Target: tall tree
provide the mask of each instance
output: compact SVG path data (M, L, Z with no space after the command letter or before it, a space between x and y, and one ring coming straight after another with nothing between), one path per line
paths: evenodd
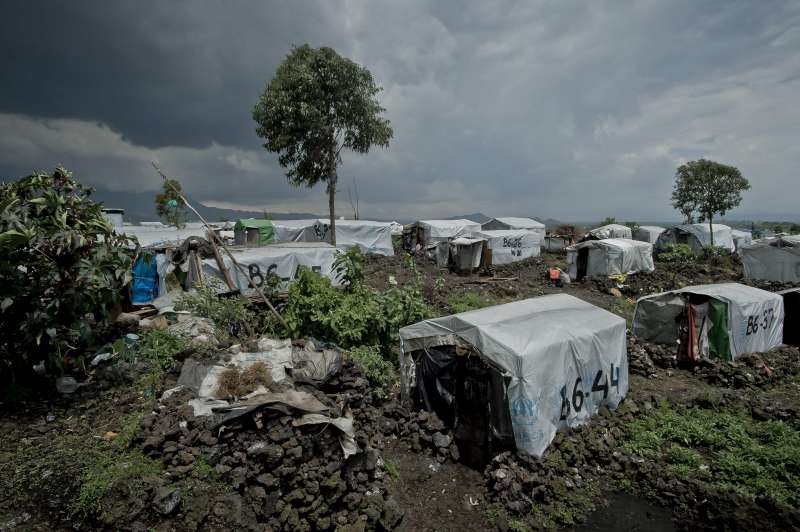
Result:
M749 181L741 175L740 171L735 167L703 159L699 159L680 166L676 172L676 180L672 196L672 206L686 217L688 223L693 223L696 212L700 222L708 221L711 234L711 244L713 247L713 226L712 221L715 214L724 215L730 210L739 205L742 199L741 193L750 189Z
M337 181L337 168L341 162L341 150L347 148L358 153L367 153L373 145L387 147L393 134L390 122L380 116L385 110L375 97L382 89L376 85L370 71L326 47L313 48L306 44L295 48L288 54L263 92L253 110L253 117L257 124L256 133L266 141L263 146L268 150L279 154L279 162L286 170L288 181L294 185L312 187L320 182L326 182L329 201L331 243L336 245L335 210L335 198Z
M155 200L156 211L162 222L180 228L184 226L188 218L188 211L180 193L182 189L181 185L177 180L169 179L164 182L162 192L156 195Z

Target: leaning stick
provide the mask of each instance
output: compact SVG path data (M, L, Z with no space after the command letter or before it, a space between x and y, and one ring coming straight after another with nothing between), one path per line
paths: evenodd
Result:
M181 192L169 182L169 180L154 161L150 161L157 172L168 186L173 190L184 203L200 220L206 228L207 232L211 233L212 237L212 244L216 239L228 255L241 274L247 279L251 287L258 292L271 311L278 319L284 327L288 328L288 325L271 303L261 288L257 286L234 256L227 246L216 234L200 213L195 209L192 206Z

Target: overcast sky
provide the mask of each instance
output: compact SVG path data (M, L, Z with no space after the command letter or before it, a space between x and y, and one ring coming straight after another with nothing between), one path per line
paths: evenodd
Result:
M0 175L4 180L62 163L91 185L122 191L155 191L160 184L148 162L153 158L195 198L211 205L290 211L327 212L324 186L312 190L291 188L274 156L261 147L250 112L259 94L293 44L327 45L370 69L384 91L379 96L396 133L390 147L364 155L346 154L339 172L341 188L357 180L363 217L433 218L467 212L587 220L611 215L623 220L678 218L668 203L677 165L702 156L737 166L752 183L740 212L796 212L800 186L800 4L797 0L523 1L429 2L407 1L98 1L5 2L0 20ZM344 189L337 204L340 214L351 215Z

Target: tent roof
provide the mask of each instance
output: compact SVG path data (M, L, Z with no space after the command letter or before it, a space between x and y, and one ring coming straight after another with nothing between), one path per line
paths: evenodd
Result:
M665 231L665 227L647 225L643 225L638 227L639 230L642 230L652 232L661 232Z
M484 356L512 374L518 374L524 360L538 353L546 352L549 346L574 341L580 338L594 338L598 332L618 327L625 328L625 319L568 294L552 294L423 321L399 330L405 352L421 348L438 337L450 335L455 335L475 345Z
M590 240L578 243L567 248L567 250L575 250L588 247L592 248L599 247L614 248L624 250L628 250L636 248L647 248L652 249L652 244L645 242L630 239L618 238L610 238L612 239L596 240Z
M507 229L505 230L482 230L475 233L475 236L486 238L518 237L528 237L532 235L535 239L537 237L527 229Z
M240 219L237 221L237 225L242 226L246 228L252 228L273 227L273 220L264 219L246 218L244 219Z
M453 220L421 220L417 223L421 225L426 225L432 227L456 227L475 226L480 227L480 224L467 219L457 219Z
M493 219L496 220L507 225L519 228L545 228L545 224L542 223L530 218L520 217L498 217Z
M618 224L608 224L593 229L589 232L601 231L605 229L616 230L629 230L630 232L630 228L624 225Z
M687 293L700 295L704 295L725 301L735 305L743 305L765 301L770 299L781 298L777 294L753 287L737 283L721 283L719 284L713 284L689 286L671 291L644 297L643 299L655 298L669 294L676 294Z

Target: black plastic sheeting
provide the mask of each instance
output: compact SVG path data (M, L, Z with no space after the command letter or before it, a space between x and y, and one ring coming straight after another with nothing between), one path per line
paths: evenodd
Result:
M454 345L415 351L412 355L416 362L416 396L417 406L434 412L452 431L464 462L480 467L484 466L493 455L500 451L515 448L513 433L506 391L509 381L499 371L488 365L478 356L457 356Z
M800 346L800 288L796 288L780 292L784 300L784 307L785 315L783 329L783 343L794 346Z

